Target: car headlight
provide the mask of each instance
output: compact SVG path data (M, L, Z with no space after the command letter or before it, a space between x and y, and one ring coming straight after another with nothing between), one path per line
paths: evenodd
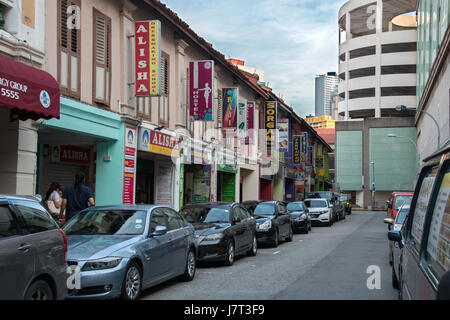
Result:
M326 214L330 212L327 210L323 210L322 209L321 214Z
M270 229L272 225L271 220L267 220L267 221L263 223L258 225L258 229L262 231L266 231Z
M113 268L119 265L119 264L122 260L122 258L112 257L108 258L96 260L91 260L86 262L82 269L82 271L87 271L100 270Z
M306 219L306 215L304 214L301 215L296 218L295 219L295 220L300 221L304 221Z
M224 236L224 234L222 233L214 233L216 234L211 234L206 236L202 239L201 240L200 242L205 241L216 241L221 240Z

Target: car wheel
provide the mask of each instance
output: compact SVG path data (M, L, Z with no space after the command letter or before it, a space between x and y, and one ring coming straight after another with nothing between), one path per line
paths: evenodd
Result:
M293 231L292 226L290 226L288 238L287 236L286 241L288 242L292 242L293 240Z
M310 228L309 228L307 224L304 231L305 234L308 234Z
M248 256L256 256L257 254L257 239L255 235L253 235L252 246L251 248L247 253Z
M278 229L276 229L273 241L272 246L276 248L277 246L278 248L279 242L279 234Z
M229 240L227 248L227 252L225 260L225 264L226 266L230 266L234 263L235 255L235 251L234 244L232 240Z
M392 267L392 285L395 289L399 289L399 283L396 275L395 274L394 267Z
M48 283L42 280L38 280L38 281L33 282L28 289L25 295L25 300L52 300L54 299L52 290L48 284Z
M131 262L126 271L122 286L122 298L126 300L136 300L139 298L142 288L142 272L140 266L135 262Z
M327 225L329 227L331 227L333 223L330 219Z
M312 229L312 224L310 222L309 227L309 231L313 230Z
M192 249L190 249L190 250L187 257L186 264L186 268L184 273L182 276L182 280L188 282L188 281L192 281L194 278L196 270L196 260L195 251Z

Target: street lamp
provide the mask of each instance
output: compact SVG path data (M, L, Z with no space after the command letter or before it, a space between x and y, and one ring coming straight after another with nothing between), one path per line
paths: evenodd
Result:
M421 110L417 110L414 108L407 108L407 107L403 105L399 105L395 107L395 110L400 112L411 111L417 111L421 113L423 113L427 115L433 120L436 125L438 132L438 146L437 150L441 149L440 148L440 127L438 121L429 113L425 111Z

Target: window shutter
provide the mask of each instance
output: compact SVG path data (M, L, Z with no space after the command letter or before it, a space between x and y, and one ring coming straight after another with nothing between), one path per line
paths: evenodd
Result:
M60 9L60 13L61 17L60 22L60 35L61 39L60 46L64 48L68 48L68 34L67 21L68 17L67 12L68 4L68 0L61 0Z
M96 19L96 56L95 56L97 63L101 64L105 64L106 50L106 28L105 19L102 17L97 16Z
M99 103L109 105L110 99L110 78L111 74L110 70L111 66L111 22L109 18L94 10L94 22L95 26L94 35L94 50L95 52L94 57L95 61L94 68L94 75L95 79L94 84L95 85L94 100Z

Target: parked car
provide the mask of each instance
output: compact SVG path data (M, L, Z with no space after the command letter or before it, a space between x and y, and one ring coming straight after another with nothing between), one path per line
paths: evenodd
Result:
M344 206L340 200L340 194L336 193L333 193L333 198L332 205L333 203L333 208L336 214L336 217L337 221L346 219L345 208Z
M321 225L325 224L330 227L333 223L332 220L332 214L333 208L331 204L328 199L322 198L323 199L317 198L312 199L306 199L304 202L309 211L311 217L312 225Z
M410 204L413 196L413 192L393 192L390 197L388 201L387 199L388 210L387 214L389 219L390 218L395 219L396 216L400 207L404 204Z
M198 257L199 261L222 261L229 266L233 264L236 256L243 254L253 256L257 255L256 221L254 217L239 203L196 203L187 205L179 212L185 219L194 226L199 252Z
M256 207L259 203L264 202L260 200L248 200L250 201L245 201L240 204L243 206L252 216Z
M393 230L389 231L388 238L403 247L398 277L401 299L421 300L436 299L450 299L450 208L450 147L449 145L428 158L424 159L425 163L420 170L410 208L408 218L403 231Z
M275 201L266 201L258 204L254 211L254 215L256 219L257 227L257 241L261 244L269 244L274 247L278 247L280 241L284 240L288 242L293 241L293 235L292 218L283 202Z
M292 224L294 232L303 232L307 234L311 229L311 219L308 208L304 205L303 201L292 202L288 203L286 207L288 211L292 217Z
M399 284L398 279L400 263L401 253L401 249L404 245L403 240L401 244L396 242L389 241L389 261L392 267L392 284L394 288L398 289ZM392 218L385 218L384 222L391 225L395 231L402 231L404 225L407 218L409 212L410 206L404 203L400 208L396 217L394 221Z
M39 202L41 201L32 197L27 197L7 195L0 195L0 300L45 300L64 299L67 294L66 282L68 277L66 260L67 246L66 236L51 216Z
M339 200L344 207L345 213L349 215L351 214L352 209L350 201L349 196L345 194L341 194Z
M338 222L338 216L335 209L334 208L334 203L336 199L334 194L332 193L334 192L326 191L319 191L315 192L312 192L308 193L307 199L314 199L312 198L321 199L327 199L329 203L329 205L332 205L330 212L331 219L331 223L334 224L337 220Z
M168 207L152 205L139 205L133 206L120 205L104 207L92 207L81 212L70 220L63 228L67 235L68 243L68 264L79 268L81 287L69 291L69 299L81 299L94 298L100 299L120 297L127 300L133 300L138 299L142 290L179 276L185 281L190 281L195 277L197 250L193 226L189 224L175 211Z

